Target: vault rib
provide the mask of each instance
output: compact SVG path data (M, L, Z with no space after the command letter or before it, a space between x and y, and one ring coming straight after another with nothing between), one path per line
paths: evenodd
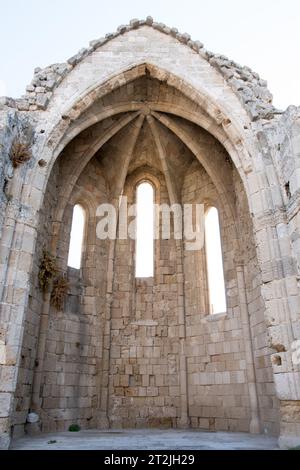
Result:
M140 110L131 115L122 117L115 123L110 126L86 151L78 163L75 167L74 171L69 175L63 189L63 193L60 199L61 203L57 209L55 220L57 221L61 221L63 216L65 207L67 203L72 192L74 186L85 167L98 150L115 135L140 115Z
M202 165L214 183L220 195L220 197L224 197L226 200L230 209L230 216L234 216L235 214L234 206L227 193L228 189L224 183L222 177L218 173L217 169L218 168L214 169L212 164L210 165L204 157L203 159L203 153L199 149L196 141L190 136L171 118L161 114L151 110L151 115L156 118L159 122L176 135L188 148Z

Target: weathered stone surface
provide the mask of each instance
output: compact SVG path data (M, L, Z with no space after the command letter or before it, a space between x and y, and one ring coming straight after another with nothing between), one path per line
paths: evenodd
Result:
M292 106L283 114L274 108L266 82L248 68L205 50L200 42L148 17L145 21L136 19L103 38L92 42L65 63L37 69L24 97L18 100L2 98L0 108L0 280L1 311L0 322L0 435L5 448L13 426L15 435L22 434L29 413L37 413L40 422L31 431L63 431L76 422L84 429L103 427L188 427L218 431L265 432L296 441L300 434L297 418L299 397L299 370L297 342L300 338L299 314L300 192L300 109ZM152 184L157 204L204 204L205 208L216 206L219 213L227 312L211 315L210 285L207 270L207 248L190 252L182 239L159 239L154 243L155 263L154 277L145 279L135 277L135 243L132 239L102 240L96 236L97 217L96 208L102 203L112 202L117 208L120 194L126 195L130 204L136 201L136 186L145 179ZM68 277L68 288L61 309L56 310L51 302L51 291L43 293L39 290L39 268L43 249L49 250L55 258L59 275ZM80 203L86 212L84 243L80 271L67 266L73 206ZM15 169L11 162L12 144L16 138L30 142L32 158Z
M89 51L88 49L84 48L83 48L74 56L69 59L68 58L68 63L73 66L74 66L82 60L88 55Z
M103 38L96 40L90 42L90 48L84 48L68 60L66 64L52 65L43 70L39 68L35 69L35 77L31 85L27 86L27 92L26 99L29 100L29 93L37 93L32 86L40 83L46 81L45 86L48 91L52 91L61 81L70 70L82 61L92 52L114 38L132 29L136 29L145 25L149 26L165 34L173 36L182 43L187 44L190 48L199 53L203 57L207 56L209 61L224 77L245 106L252 120L265 119L271 119L280 112L273 107L272 102L272 96L266 88L268 83L264 80L261 80L259 76L249 68L239 65L223 56L212 53L203 49L203 44L199 41L192 41L190 35L187 33L180 34L176 28L170 28L163 23L154 22L152 17L148 16L145 20L132 19L128 25L122 25L118 27L116 33L109 33ZM17 100L10 102L9 106L16 107L21 110L29 110L29 106L26 107L24 101ZM45 104L40 106L37 102L37 109L46 109L49 100L45 100ZM51 75L53 68L55 72L52 79L49 78L49 72ZM42 102L42 97L38 99ZM36 103L31 101L31 105Z

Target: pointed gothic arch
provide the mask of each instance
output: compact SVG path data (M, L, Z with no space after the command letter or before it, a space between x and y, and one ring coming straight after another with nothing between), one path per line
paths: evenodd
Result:
M287 223L284 193L277 167L263 140L263 124L278 113L271 107L269 91L255 74L222 57L212 55L184 36L162 31L148 21L132 25L110 39L94 43L90 49L55 71L58 76L49 101L36 115L34 122L36 137L32 150L34 158L23 173L17 169L10 187L13 202L8 204L5 217L9 222L4 226L2 252L8 261L2 274L2 306L7 307L13 283L17 283L19 303L15 307L19 317L18 324L25 325L28 313L32 308L31 300L34 283L31 276L32 266L37 266L41 242L39 228L47 224L44 238L63 267L66 261L64 221L72 200L82 191L95 207L105 198L118 210L118 198L128 183L138 164L145 165L146 161L139 161L135 152L137 146L147 154L140 141L142 137L152 148L157 160L151 162L162 175L160 195L170 204L198 197L201 203L207 196L198 181L206 181L208 190L222 202L226 250L224 257L225 279L230 296L231 321L241 321L246 368L229 380L244 380L244 393L249 401L246 429L256 433L264 427L277 433L279 419L264 408L264 383L255 357L253 336L259 335L249 320L254 315L268 326L271 352L265 343L261 361L270 375L269 357L279 346L284 359L288 358L293 337L290 326L294 312L285 281L296 276L291 246L286 236ZM116 326L128 319L118 296L123 295L127 311L139 308L141 318L132 323L134 329L159 326L163 336L166 325L160 323L159 313L167 308L166 319L176 309L176 331L167 325L168 336L177 334L181 352L179 367L174 353L168 355L168 369L179 376L177 388L180 403L176 416L166 415L169 425L199 423L202 405L194 395L189 403L188 388L226 386L225 375L213 377L220 383L210 383L211 377L202 375L200 384L188 358L194 358L193 339L193 327L192 312L205 313L205 302L199 293L198 284L206 281L203 269L194 277L190 270L191 259L183 253L180 243L158 247L161 265L160 280L164 287L157 298L158 285L142 286L136 296L132 295L131 278L126 271L128 267L120 254L124 248L121 243L89 240L84 270L83 301L80 328L88 328L86 318L92 318L93 329L101 338L101 345L93 350L94 344L82 346L82 354L91 354L101 372L92 380L97 392L88 402L93 425L106 426L118 421L119 415L111 412L119 401L107 393L115 360L135 352L120 352L124 345L115 343L109 356L109 338L118 338ZM51 315L50 296L36 298L35 305L41 304L41 320L35 355L41 360L35 371L32 406L41 413L49 429L55 427L55 413L41 390L41 382L51 353L47 349L48 320ZM273 368L277 397L272 395L273 404L279 398L284 412L287 401L299 400L296 376L292 371L284 372L275 361ZM12 349L16 368L6 409L7 415L12 416L21 351L25 346L22 328ZM135 100L130 90L140 80L163 89L167 99L150 93L150 101ZM279 333L278 318L274 318L274 305L278 303L274 286L282 284L286 317ZM140 386L131 373L115 380L134 388ZM110 47L117 49L122 61L122 67L110 61ZM22 218L16 216L11 224L11 207L21 208ZM140 52L139 38L148 38L149 48ZM195 194L191 195L188 179L195 173ZM281 387L287 380L294 384L285 394ZM169 290L176 299L173 305L163 292ZM210 357L217 356L219 347L212 344ZM53 216L50 226L45 222L48 208ZM97 225L94 213L89 218L91 227ZM16 257L12 255L21 245L26 248ZM117 154L123 158L119 167L114 159ZM165 52L161 54L159 46L163 40ZM239 76L236 88L231 77ZM273 252L279 253L276 260L270 259ZM54 204L49 196L54 194L57 199ZM149 385L155 379L148 373ZM215 148L213 153L208 152L209 145ZM122 38L131 37L130 45ZM233 238L236 242L234 248L229 240ZM201 321L210 329L206 318ZM174 53L179 60L171 61ZM178 158L182 151L186 159ZM143 318L142 311L150 312Z

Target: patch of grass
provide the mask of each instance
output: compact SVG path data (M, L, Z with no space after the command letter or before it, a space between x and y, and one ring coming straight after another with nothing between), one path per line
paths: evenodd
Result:
M300 446L298 446L293 448L287 449L290 450L300 450Z
M68 432L79 432L81 428L80 427L78 424L72 424L73 425L70 425L68 430L70 431Z

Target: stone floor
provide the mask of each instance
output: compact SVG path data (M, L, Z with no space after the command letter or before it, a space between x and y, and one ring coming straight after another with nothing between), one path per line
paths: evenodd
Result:
M262 435L252 435L244 433L214 432L205 432L193 430L111 430L104 431L94 430L92 431L82 431L75 433L67 432L44 434L33 437L26 436L13 441L10 449L21 450L101 450L199 450L271 450L277 449L277 439L274 437L269 437Z

